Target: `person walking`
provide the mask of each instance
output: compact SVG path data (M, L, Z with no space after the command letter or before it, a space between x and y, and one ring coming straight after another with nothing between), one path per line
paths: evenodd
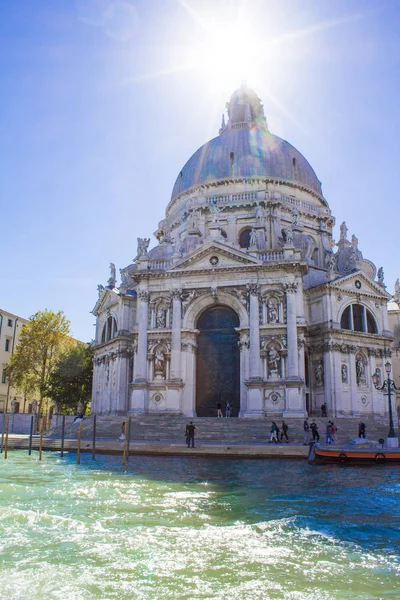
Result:
M304 437L303 441L303 445L307 445L309 444L310 428L308 421L308 418L306 417L303 424Z
M319 441L320 438L317 424L314 419L310 426L311 431L313 436L313 441Z
M326 426L326 444L328 445L332 443L332 424L329 420Z
M273 421L271 426L270 433L270 438L269 443L275 442L276 444L278 441L277 436L279 431L277 426L275 422Z
M332 443L335 444L337 440L336 435L337 431L337 427L335 423L333 421L332 423L332 436L331 434L332 439Z
M365 439L366 437L366 427L364 423L364 422L361 421L358 426L358 437L361 438Z
M231 403L227 402L225 410L225 418L230 417L230 404Z
M192 421L190 421L190 423L186 425L186 432L185 432L187 447L190 448L190 447L194 448L194 439L196 427L194 426Z
M284 441L283 440L284 435L286 439L286 443L289 443L289 439L287 434L288 428L288 426L284 420L282 422L282 430L280 438L281 441Z
M222 410L222 406L221 402L217 402L216 409L217 407L217 418L223 417Z
M325 403L324 402L321 406L321 416L323 417L327 417L327 408Z

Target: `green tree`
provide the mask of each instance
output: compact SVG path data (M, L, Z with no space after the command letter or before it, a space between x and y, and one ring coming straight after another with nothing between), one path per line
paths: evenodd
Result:
M82 344L78 344L61 354L58 362L49 380L48 393L52 400L57 403L63 412L76 412L79 402L81 404L85 413L87 406L91 399L93 370L93 354L90 346Z
M11 385L24 393L28 391L37 393L39 397L39 414L42 409L43 401L46 398L50 377L62 352L76 343L70 336L70 323L62 311L56 312L45 309L35 313L21 329L18 343L6 368L6 373Z

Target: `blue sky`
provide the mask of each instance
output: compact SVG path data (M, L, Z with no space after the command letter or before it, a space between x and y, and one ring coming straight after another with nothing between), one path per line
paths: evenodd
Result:
M244 77L262 99L271 132L289 141L308 159L322 182L323 191L336 218L336 239L340 223L345 219L350 233L355 233L364 256L383 268L389 292L400 272L397 256L399 234L400 154L399 108L400 78L400 1L293 0L263 1L117 0L5 0L0 6L0 80L1 90L0 135L2 172L0 194L4 254L0 306L25 318L42 308L63 310L71 321L73 334L83 340L92 339L94 318L90 313L97 298L97 283L107 284L110 260L119 268L129 265L136 254L137 237L151 237L164 214L176 176L197 148L217 134L226 101Z

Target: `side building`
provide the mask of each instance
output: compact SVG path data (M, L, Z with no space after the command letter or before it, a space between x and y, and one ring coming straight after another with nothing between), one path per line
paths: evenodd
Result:
M314 170L297 149L269 131L262 104L256 93L244 85L233 93L217 137L203 145L188 161L178 174L166 212L155 233L158 244L149 251L150 238L139 239L134 262L121 270L118 287L113 263L107 285L98 285L99 297L93 310L97 323L94 351L94 376L92 410L99 414L112 414L169 412L201 417L215 416L217 403L230 403L232 416L255 418L267 416L271 418L320 414L321 405L325 404L329 415L353 417L388 414L383 393L376 390L371 379L375 370L383 376L385 362L391 355L391 334L388 322L387 303L391 296L385 290L383 270L364 258L355 234L349 239L346 223L342 223L337 244L331 236L335 221Z
M0 412L11 412L11 404L15 413L22 412L32 412L32 399L25 398L9 384L5 372L5 368L11 357L18 342L18 337L21 328L28 320L0 308L0 365L1 369L0 392Z

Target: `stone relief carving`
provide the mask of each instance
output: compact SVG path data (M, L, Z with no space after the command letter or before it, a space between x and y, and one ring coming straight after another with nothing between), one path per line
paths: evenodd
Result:
M249 349L250 347L250 342L249 335L246 333L242 333L238 342L238 346L240 351L244 350L245 349Z
M183 293L182 306L182 311L184 315L189 306L194 299L198 296L198 292L195 291L195 290L191 290L193 291Z
M343 364L342 363L341 370L342 383L348 383L348 372L347 365Z
M149 298L149 292L146 290L139 290L137 293L139 300L146 302L148 302Z

